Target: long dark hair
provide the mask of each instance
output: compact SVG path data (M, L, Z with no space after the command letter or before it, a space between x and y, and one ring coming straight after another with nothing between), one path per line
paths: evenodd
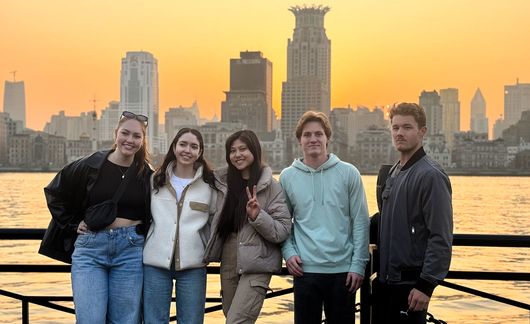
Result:
M212 188L216 189L213 172L209 164L204 157L204 143L202 135L198 130L186 127L180 129L174 138L170 146L162 164L155 172L153 180L153 186L157 193L159 188L164 186L166 183L166 169L170 163L176 160L174 149L181 136L187 133L193 134L198 139L200 152L198 158L195 162L194 168L197 169L201 164L203 167L202 178L204 182L209 184Z
M248 199L245 189L247 186L250 188L257 184L260 177L263 165L261 159L261 147L258 139L255 133L250 130L241 130L233 134L227 138L225 146L226 152L226 160L228 165L227 180L228 191L225 203L219 220L218 233L224 241L233 231L239 231L246 221L246 206ZM244 180L241 175L241 172L230 162L230 153L233 142L238 139L246 144L253 156L254 160L250 167L249 178L245 187Z
M141 178L147 170L146 166L149 168L151 161L150 155L148 151L147 144L146 131L147 125L144 123L136 120L141 126L143 136L142 140L142 144L139 150L135 153L134 158L134 163L136 164L138 172L137 173L137 178ZM125 121L132 119L130 118L122 117L118 122L117 126L115 130L115 138L117 137L117 133L119 129ZM112 146L113 151L117 148L117 144L115 142Z

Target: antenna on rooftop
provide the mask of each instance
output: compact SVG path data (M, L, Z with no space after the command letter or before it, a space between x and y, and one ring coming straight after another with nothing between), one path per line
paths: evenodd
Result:
M16 72L18 71L14 70L16 71L12 71L10 72L13 76L13 82L16 82Z

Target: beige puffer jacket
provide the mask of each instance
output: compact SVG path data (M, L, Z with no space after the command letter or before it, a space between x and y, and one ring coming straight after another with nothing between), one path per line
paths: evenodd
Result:
M237 268L239 274L250 273L279 273L282 265L281 244L289 236L291 228L291 219L281 185L272 178L272 170L268 167L264 167L257 185L257 196L261 209L255 221L248 220L238 234ZM206 248L205 257L205 262L220 262L223 243L217 232L217 227L223 208L227 191L227 167L215 171L216 185L218 189L217 208L212 224L212 236Z

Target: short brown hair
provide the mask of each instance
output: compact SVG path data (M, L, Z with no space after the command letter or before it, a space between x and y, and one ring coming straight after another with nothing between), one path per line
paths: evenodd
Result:
M402 102L392 107L389 112L390 122L395 115L413 116L415 120L418 124L419 128L426 127L426 115L424 110L419 104L413 103Z
M328 139L329 140L332 134L332 130L330 122L328 118L325 114L321 112L311 111L307 111L302 115L298 121L295 133L298 140L302 139L301 138L303 129L306 123L311 122L318 122L321 124Z

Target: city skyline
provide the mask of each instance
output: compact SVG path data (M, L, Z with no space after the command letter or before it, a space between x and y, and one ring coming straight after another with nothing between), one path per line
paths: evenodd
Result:
M0 62L1 80L12 80L11 71L17 71L17 80L24 81L26 89L26 118L28 127L41 130L51 115L63 110L70 116L92 109L91 97L96 96L98 113L112 100L119 100L120 59L129 51L149 51L159 60L160 115L176 105L188 105L197 99L204 117L219 116L225 90L229 88L229 71L226 62L241 51L260 51L274 64L273 107L279 116L281 111L281 83L286 81L286 45L294 30L294 18L288 9L292 6L304 4L300 1L251 3L233 0L221 3L210 1L192 4L173 4L155 1L146 3L119 1L110 3L102 1L30 1L22 3L9 0L0 3L0 27L4 32L0 46L3 58ZM421 90L459 88L461 107L461 129L469 129L470 102L476 88L480 87L488 104L488 115L491 125L503 112L503 86L509 84L530 82L530 45L519 35L530 28L526 13L530 11L530 2L518 0L509 2L469 0L464 3L452 0L434 4L411 0L388 3L355 3L345 0L317 3L331 8L325 19L325 28L333 47L331 61L331 107L387 105L397 101L416 101Z

